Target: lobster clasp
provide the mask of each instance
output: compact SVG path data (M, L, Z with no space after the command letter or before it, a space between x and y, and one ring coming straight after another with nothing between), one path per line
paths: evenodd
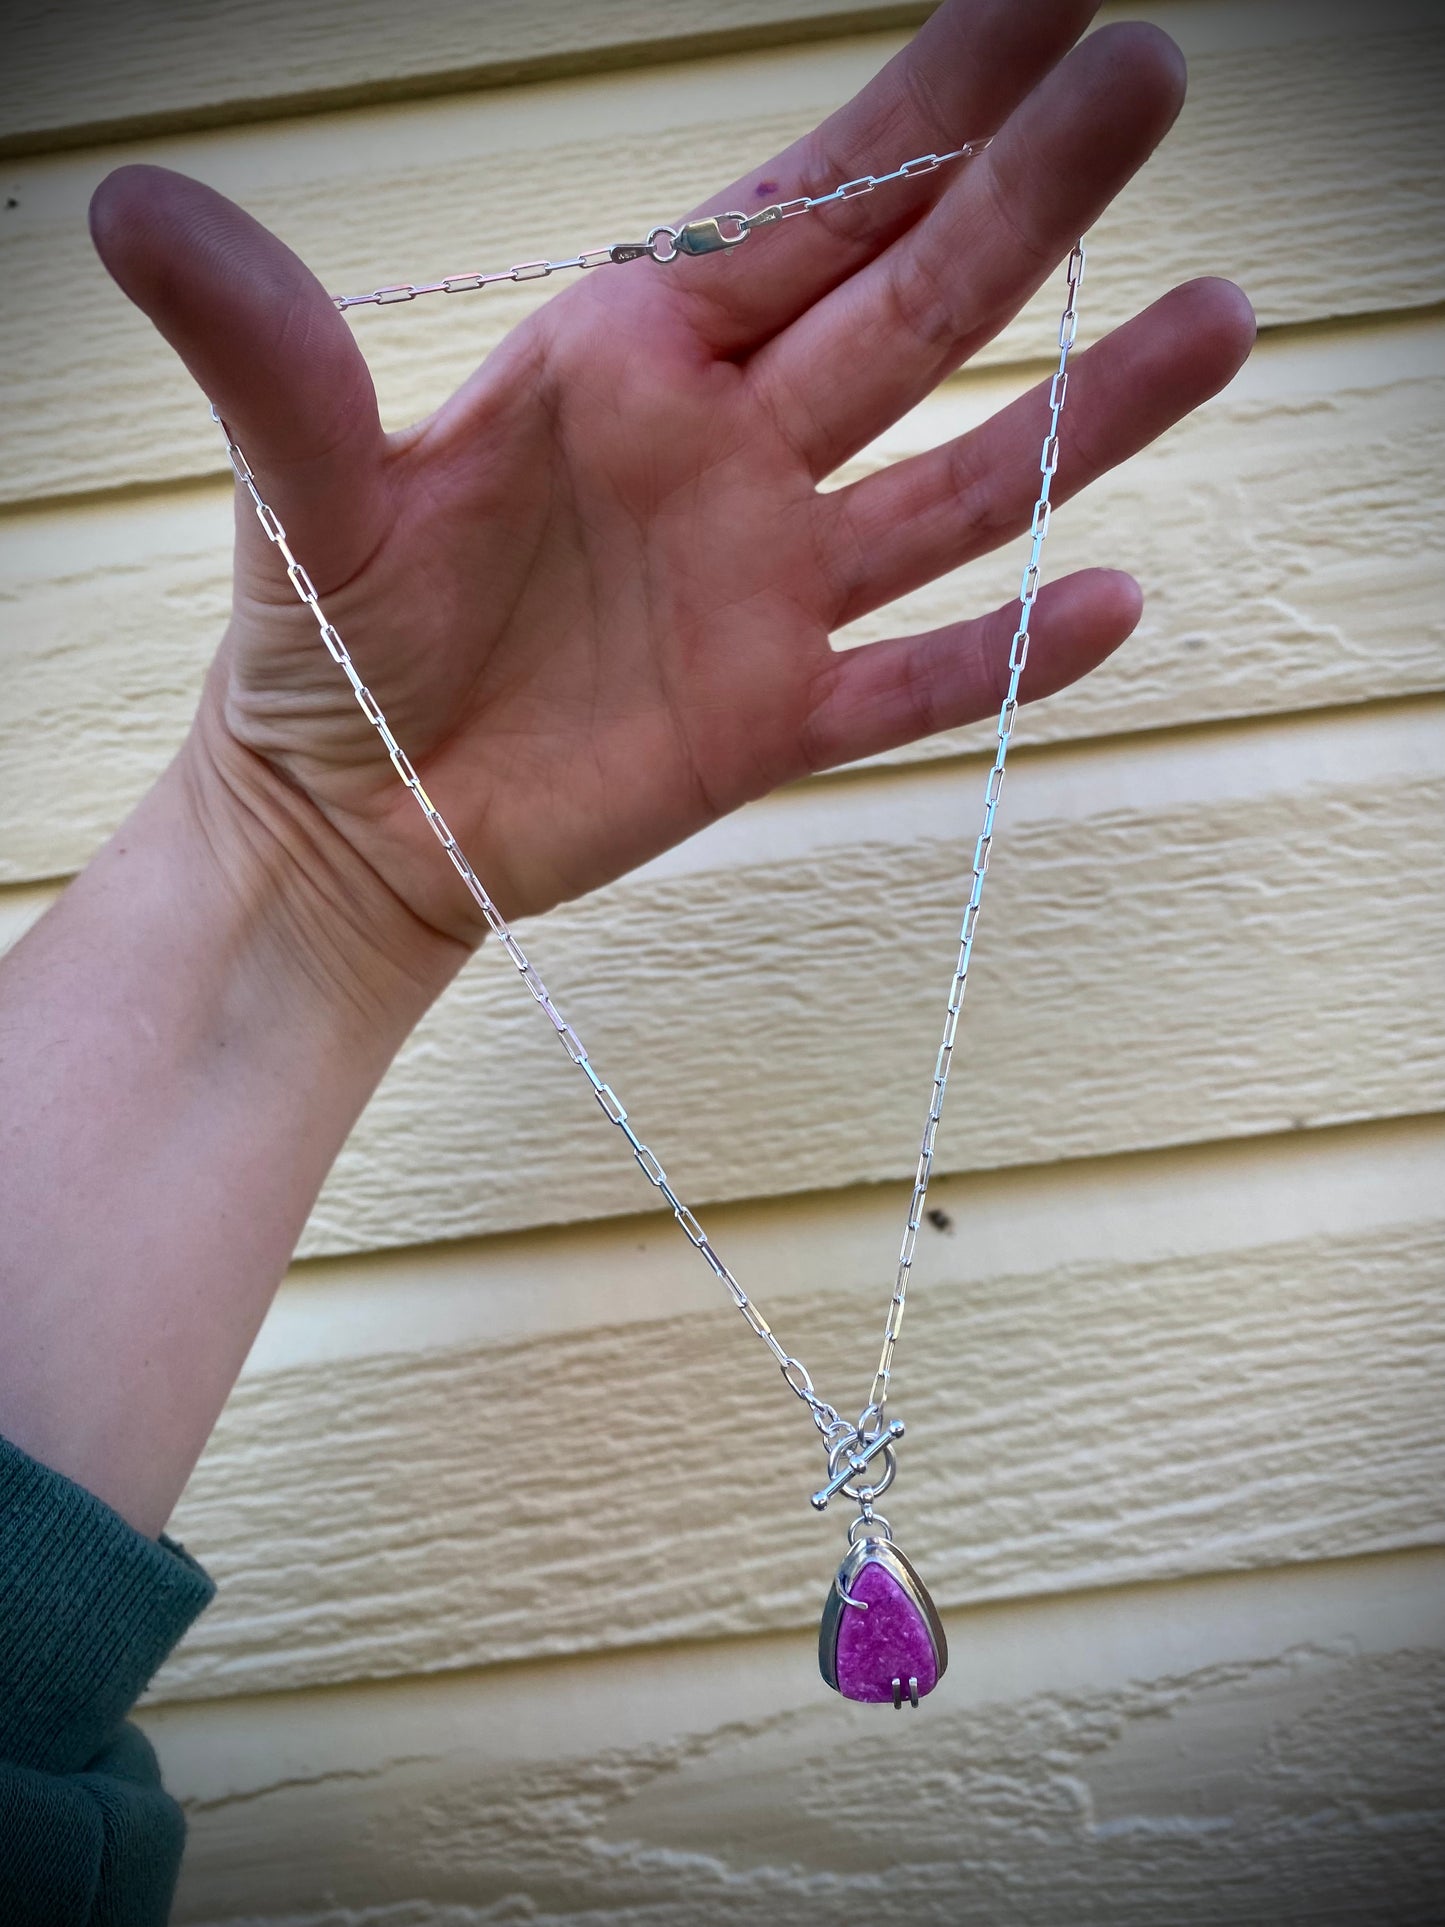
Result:
M738 212L728 212L714 217L706 217L686 223L678 230L674 245L678 253L696 256L717 252L740 245L749 235L748 217Z

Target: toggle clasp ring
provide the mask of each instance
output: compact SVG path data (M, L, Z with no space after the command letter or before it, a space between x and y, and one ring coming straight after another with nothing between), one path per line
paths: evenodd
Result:
M866 1507L890 1488L896 1476L897 1466L894 1443L903 1437L905 1429L902 1420L895 1420L868 1440L860 1440L856 1432L849 1438L841 1438L828 1453L829 1482L811 1496L811 1504L819 1511L824 1510L831 1498L841 1491L845 1497ZM882 1478L869 1486L852 1483L880 1453L885 1461Z

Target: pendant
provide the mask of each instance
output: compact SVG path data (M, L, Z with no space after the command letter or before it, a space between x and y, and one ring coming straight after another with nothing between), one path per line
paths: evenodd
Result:
M899 1709L906 1698L914 1707L934 1688L947 1666L947 1643L939 1615L922 1580L901 1551L886 1537L864 1536L851 1546L838 1570L824 1607L820 1626L819 1659L823 1680L848 1700L876 1703L891 1701Z

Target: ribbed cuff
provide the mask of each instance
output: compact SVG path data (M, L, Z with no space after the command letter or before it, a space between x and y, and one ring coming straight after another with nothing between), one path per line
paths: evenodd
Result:
M0 1759L51 1773L76 1772L106 1743L169 1653L213 1596L214 1583L178 1544L146 1538L92 1494L0 1438Z

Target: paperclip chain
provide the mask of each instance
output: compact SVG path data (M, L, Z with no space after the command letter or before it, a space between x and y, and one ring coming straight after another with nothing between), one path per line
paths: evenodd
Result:
M1068 385L1068 361L1078 328L1077 302L1086 260L1082 241L1072 250L1067 269L1068 294L1058 330L1058 363L1049 388L1049 423L1040 458L1041 487L1032 516L1030 549L1020 588L1021 613L1008 658L1009 679L996 724L996 751L987 781L982 828L975 847L969 896L962 921L959 952L951 987L910 1203L878 1367L858 1430L867 1434L881 1425L917 1238L932 1170L935 1143L964 997L994 827L1018 705L1018 690L1030 647L1030 623L1039 588L1042 549L1050 524L1052 483L1059 459L1059 426Z
M414 799L462 881L573 1062L585 1076L605 1117L622 1132L640 1169L665 1200L688 1239L729 1292L738 1310L774 1357L792 1391L807 1404L819 1431L828 1439L847 1423L817 1395L805 1365L790 1355L712 1245L696 1217L676 1193L659 1159L635 1132L626 1109L610 1085L600 1077L575 1029L564 1017L418 777L412 761L396 739L377 700L362 679L339 632L326 616L311 578L295 556L280 518L263 498L251 465L213 403L210 413L221 429L235 475L249 496L262 529L280 554L292 589L315 620L328 653L346 677L362 711L379 736L400 779Z
M732 212L677 226L654 226L644 241L612 243L557 260L543 259L516 264L506 269L449 275L433 282L392 284L365 294L333 296L333 305L341 312L365 306L383 306L409 302L423 295L471 292L490 286L540 280L560 271L581 270L648 259L665 264L681 253L714 252L740 244L754 230L841 201L856 198L896 181L921 177L947 163L974 157L990 145L986 138L945 153L920 156L881 176L866 175L841 184L822 196L803 196L749 213ZM677 244L690 231L712 230L691 246Z
M1009 679L996 724L996 750L987 781L982 829L976 844L960 941L880 1359L867 1404L855 1426L818 1395L806 1366L787 1351L711 1243L694 1213L678 1196L658 1158L637 1134L619 1097L597 1072L577 1032L562 1014L397 741L378 702L360 676L342 637L323 612L315 586L290 547L284 526L263 497L250 464L214 405L210 413L222 430L232 467L251 500L261 527L280 555L293 590L316 621L323 644L346 678L364 715L378 733L393 765L492 931L611 1123L620 1130L645 1178L660 1192L690 1243L724 1286L749 1326L768 1348L790 1388L805 1404L830 1450L851 1439L877 1439L883 1430L894 1353L933 1163L935 1143L963 1002L1009 746L1018 708L1018 690L1029 652L1031 618L1039 587L1042 549L1050 524L1052 483L1059 459L1059 427L1067 391L1069 355L1076 337L1085 252L1081 242L1069 256L1067 301L1059 325L1057 366L1048 391L1049 421L1040 456L1041 485L1032 516L1030 550L1020 586L1020 616L1008 657ZM703 254L738 245L752 230L976 154L989 143L976 141L947 154L922 156L883 176L863 176L821 195L776 204L751 215L728 214L652 231L643 243L620 243L558 261L525 263L494 275L453 276L431 284L400 284L365 295L334 297L338 309L408 301L421 294L457 292L501 282L539 278L563 268L583 268L647 258L666 265L683 253Z

